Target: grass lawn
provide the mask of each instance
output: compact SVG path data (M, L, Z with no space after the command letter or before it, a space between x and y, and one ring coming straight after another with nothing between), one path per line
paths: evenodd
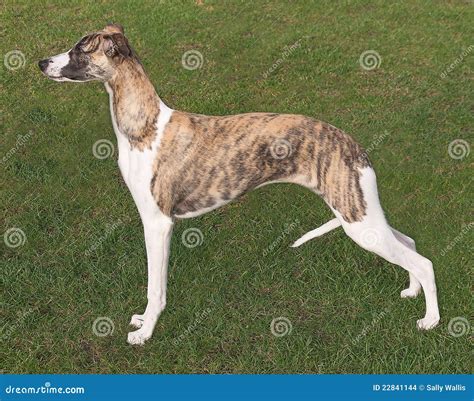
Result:
M7 373L467 373L471 372L472 272L472 154L468 154L473 137L473 4L468 1L251 1L114 1L58 1L38 2L6 0L1 5L0 33L2 58L0 89L2 244L1 370ZM37 60L68 50L83 34L102 29L109 21L120 22L164 101L174 109L213 115L260 111L306 114L324 120L352 134L368 151L378 175L381 200L391 225L416 239L419 252L433 261L439 293L441 324L430 332L417 332L415 321L424 315L424 297L400 299L400 292L408 284L408 273L355 245L340 228L297 249L288 248L295 239L333 217L324 203L304 188L289 185L267 186L205 216L176 223L172 244L167 306L150 341L143 347L131 347L125 342L132 313L142 313L146 304L146 258L142 228L132 197L121 179L114 154L102 160L92 154L97 140L115 141L106 94L102 84L58 84L40 75ZM193 70L183 68L182 55L189 50L199 51L203 58L201 67ZM292 331L281 337L271 334L271 321L281 316L291 323ZM202 232L201 244L190 249L181 241L184 231L191 228ZM362 68L358 58L368 49L377 52L379 64L373 69ZM93 323L102 316L115 328L109 336L94 335Z

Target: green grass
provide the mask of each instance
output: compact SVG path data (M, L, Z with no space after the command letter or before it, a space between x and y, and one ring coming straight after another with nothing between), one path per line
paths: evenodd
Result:
M25 56L25 67L12 71L2 65L0 87L1 158L1 169L2 231L17 226L27 235L25 244L13 249L2 244L2 345L0 353L4 373L470 373L470 334L454 338L448 331L448 322L458 315L472 321L472 231L460 232L472 219L472 154L458 161L448 155L448 144L457 138L472 143L472 51L443 79L439 75L473 43L473 4L468 1L328 1L273 2L207 1L201 6L194 2L152 1L29 2L8 0L1 5L1 55L18 48ZM379 177L379 195L392 225L416 239L419 251L435 263L442 323L433 332L417 332L414 321L424 315L424 299L402 300L398 295L408 282L407 272L356 246L340 229L295 250L288 247L297 237L332 218L323 202L302 188L286 185L265 187L203 217L178 222L173 236L167 302L152 339L142 349L125 344L131 315L142 312L146 304L146 259L142 229L133 200L121 180L115 157L100 161L92 155L92 145L101 138L115 142L105 90L101 84L74 85L51 82L39 73L36 60L65 51L85 33L101 29L109 21L121 22L163 100L174 109L216 115L256 111L299 113L325 120L352 134L366 148L377 142L369 154ZM183 52L198 49L204 57L202 68L190 72L180 65ZM358 65L361 52L373 49L383 58L379 68L367 72ZM93 321L102 315L111 318L116 328L111 336L99 337L92 332ZM291 320L292 333L279 338L271 335L270 322L279 315ZM189 250L180 239L185 229L193 227L203 231L203 244ZM299 39L301 45L289 54L265 80L262 75ZM30 134L22 147L17 145L18 136ZM441 251L452 242L452 250Z

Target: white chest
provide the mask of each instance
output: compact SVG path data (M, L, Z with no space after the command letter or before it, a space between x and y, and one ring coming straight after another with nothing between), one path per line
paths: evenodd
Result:
M170 119L173 111L161 102L160 107L160 112L156 124L156 128L157 134L152 144L151 149L140 150L136 148L132 148L126 136L121 133L115 118L113 107L113 93L106 83L106 88L110 96L110 103L112 122L117 139L118 151L118 165L124 180L130 191L135 202L142 219L151 214L160 213L151 191L151 183L154 173L154 162L158 154L161 141L164 131L166 125Z

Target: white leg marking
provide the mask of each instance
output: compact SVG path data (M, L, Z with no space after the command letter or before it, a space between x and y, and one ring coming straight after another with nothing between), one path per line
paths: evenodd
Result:
M421 289L421 285L419 281L415 277L412 273L409 273L409 287L401 291L401 298L414 298L420 293ZM391 226L391 231L392 231L397 240L410 249L416 251L415 241L411 238L400 232L392 227Z
M169 247L173 224L172 220L160 211L151 192L150 184L153 176L153 163L159 151L159 147L165 128L171 117L173 110L160 102L160 113L156 123L157 129L157 134L151 149L146 149L142 151L131 149L127 139L123 137L114 120L114 115L112 110L112 118L119 145L119 162L122 173L135 202L143 224L147 254L148 276L148 288L147 293L148 303L144 315L133 315L130 324L139 329L128 334L128 343L142 345L151 337L158 318L165 307L166 297L167 270L169 254ZM114 94L109 91L112 101Z
M169 255L169 248L173 224L171 220L164 216L144 221L145 240L146 244L148 263L148 288L147 293L148 303L144 315L133 315L131 323L140 329L136 331L128 333L128 343L139 345L143 345L151 336L159 316L164 309L166 304L167 271Z
M392 263L399 265L413 275L416 280L420 282L425 295L426 307L426 313L424 318L417 321L418 328L427 330L436 326L439 321L439 315L436 285L432 263L427 259L402 243L396 238L385 219L378 197L375 173L372 168L366 168L361 171L360 183L367 205L367 213L363 221L355 223L347 223L337 211L333 210L336 215L340 220L345 231L354 241L362 247L375 253Z
M304 243L316 237L318 237L342 225L338 218L335 218L324 224L318 228L313 230L309 232L304 235L299 239L292 244L291 247L298 247Z
M390 227L392 232L399 241L409 248L415 251L416 251L416 248L415 241L411 238L397 230L392 227Z
M144 315L142 314L135 314L134 316L133 314L131 321L130 320L130 325L138 329L142 327L144 319Z

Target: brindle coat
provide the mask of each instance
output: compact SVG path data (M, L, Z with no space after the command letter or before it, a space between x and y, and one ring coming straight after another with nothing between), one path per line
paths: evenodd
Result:
M351 137L335 127L306 116L268 113L256 113L228 116L210 116L174 111L164 131L154 164L154 173L150 189L161 211L172 218L205 209L216 207L268 182L291 182L305 186L321 195L326 202L340 213L347 222L360 221L365 214L366 206L359 183L359 169L370 165L365 152ZM158 118L160 100L137 57L122 34L112 29L110 33L118 40L121 58L116 68L117 72L109 82L114 94L114 112L119 129L128 137L131 146L140 149L150 148L156 136L156 122Z
M175 111L165 129L155 163L151 190L161 210L169 216L177 216L214 206L237 197L259 186L271 181L291 182L303 185L320 194L328 204L340 212L347 222L360 221L365 214L365 204L360 186L358 169L368 166L369 162L361 148L351 137L334 127L305 116L264 113L254 113L221 117L199 115Z
M439 312L432 263L416 252L414 240L387 225L377 194L376 177L364 151L351 137L332 126L306 116L264 113L255 113L221 117L200 115L171 110L162 103L138 59L129 45L120 26L112 25L102 31L85 37L70 51L38 62L40 69L49 77L57 81L84 81L98 80L104 82L110 95L113 123L119 146L119 166L140 212L144 228L148 260L148 303L144 314L132 316L131 324L139 329L128 335L129 344L142 344L151 337L158 318L166 303L166 286L170 239L174 217L191 217L215 208L257 187L270 182L291 182L305 186L322 196L333 209L336 218L318 228L307 233L292 245L298 246L341 225L346 233L359 245L406 269L410 274L410 286L401 292L401 297L415 297L423 287L426 301L426 315L416 323L420 329L431 329L439 323Z
M366 212L366 206L359 182L359 170L370 165L365 152L351 137L335 127L306 116L268 113L255 113L227 116L208 116L174 111L164 130L154 162L154 173L150 185L150 190L160 209L166 216L177 217L214 208L268 182L290 182L305 186L317 193L348 222L361 221ZM131 147L140 151L151 148L157 136L157 123L160 112L160 99L136 55L129 45L120 26L110 24L103 31L86 36L71 50L70 79L79 80L92 76L99 76L107 82L113 93L113 112L118 129L128 138Z

